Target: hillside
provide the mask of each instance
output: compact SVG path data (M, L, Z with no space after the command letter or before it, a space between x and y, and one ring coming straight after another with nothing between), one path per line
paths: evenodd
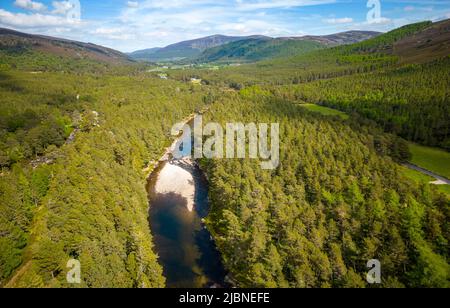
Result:
M172 72L173 76L179 78L187 78L191 75L198 76L211 83L216 83L241 86L257 84L270 84L274 85L300 83L312 81L319 79L326 79L359 73L375 71L384 68L401 65L399 56L394 45L401 41L428 29L435 24L428 22L421 22L402 27L358 43L322 49L294 56L269 59L263 61L234 68L223 69L220 73L205 71L188 71ZM432 61L439 57L434 51L429 55L424 54L421 63ZM436 34L435 41L440 36L445 35L445 30L442 34ZM274 77L273 71L278 72Z
M196 62L204 63L211 62L223 62L227 63L238 62L254 62L276 58L298 56L314 50L322 49L329 47L337 46L356 43L373 38L381 34L379 32L361 31L349 31L346 32L322 36L289 37L275 38L270 38L266 37L241 40L205 50L196 60Z
M202 78L205 83L230 86L236 89L240 89L257 84L276 87L272 90L282 92L283 96L291 99L317 103L351 113L356 113L371 120L375 121L386 130L416 143L450 149L449 131L448 73L450 62L447 41L449 30L449 20L437 23L425 22L408 25L359 43L319 50L297 56L267 60L258 63L223 69L219 72L209 71L191 71L173 72L172 76L186 79L191 74ZM276 88L284 84L289 90ZM425 37L428 45L421 44Z
M199 63L218 62L232 63L235 62L254 62L272 58L292 56L302 54L314 50L320 49L326 47L322 44L314 41L286 39L278 39L262 38L260 39L250 39L242 40L230 43L217 47L208 49L202 53L203 54L194 60Z
M109 63L120 63L129 62L128 56L118 51L94 44L75 41L38 35L27 34L8 29L0 28L0 51L11 54L23 53L27 51L36 51L58 56L76 59L85 59Z
M239 62L251 62L280 57L287 57L302 54L306 52L322 48L354 43L375 37L381 33L366 31L351 31L347 32L323 36L288 37L274 38L258 35L254 36L242 37L216 35L198 39L176 43L163 48L153 48L136 51L128 54L133 59L142 61L163 62L178 61L182 60L189 61L193 61L197 63L218 62L224 62L228 63Z
M217 35L176 43L163 48L142 50L133 52L129 54L130 57L137 60L143 60L155 62L171 61L194 58L200 55L204 50L232 42L242 40L253 38L261 38L257 36L242 37Z
M134 60L143 61L147 60L152 57L156 53L162 49L163 48L157 47L153 48L152 48L136 51L128 54L128 56L134 59Z
M450 20L444 20L444 21L436 23L424 30L414 35L405 38L399 41L394 44L394 54L398 55L403 63L422 63L441 58L450 55Z
M373 38L382 34L383 33L371 31L348 31L346 32L338 33L329 35L319 36L290 37L286 38L289 39L304 40L313 41L332 47L336 46L356 43L364 41Z

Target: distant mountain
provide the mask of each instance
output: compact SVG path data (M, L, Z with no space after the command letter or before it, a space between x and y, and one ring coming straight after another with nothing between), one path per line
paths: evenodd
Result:
M126 54L129 56L129 57L135 60L148 60L153 55L162 49L163 48L157 47L155 48L153 48L141 50Z
M315 41L307 40L281 39L261 38L259 39L255 38L253 39L249 39L241 40L205 50L199 57L195 59L195 62L205 63L214 62L232 63L235 62L243 63L248 62L254 62L270 58L285 57L302 54L314 50L325 48L327 46Z
M186 59L192 59L198 57L204 50L232 42L242 40L253 38L265 38L262 36L252 36L244 37L234 36L215 35L206 37L177 43L163 48L141 50L128 54L132 58L136 60L145 60L154 62L171 61Z
M382 34L383 33L371 31L348 31L344 32L335 34L320 36L313 36L293 37L289 37L284 39L305 40L314 41L331 47L343 45L352 44L364 41L373 38Z
M254 62L273 58L288 57L296 55L300 55L310 51L324 48L356 43L373 38L381 34L378 32L356 31L347 32L323 36L315 36L293 37L271 38L266 37L241 40L233 42L205 50L195 61L204 63L211 62Z
M27 50L41 51L41 52L78 59L87 59L110 63L130 62L129 58L124 54L118 51L90 43L85 43L64 39L45 36L28 34L4 28L0 28L0 51L6 51L15 52Z

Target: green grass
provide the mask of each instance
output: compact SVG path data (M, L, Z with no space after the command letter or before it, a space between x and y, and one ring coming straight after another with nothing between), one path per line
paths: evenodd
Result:
M424 174L418 171L407 168L408 167L400 166L401 170L404 175L408 178L418 183L429 183L435 180L434 178ZM450 185L432 185L434 186L441 192L445 194L450 198Z
M346 113L330 108L314 104L301 104L302 107L307 109L310 111L320 113L324 115L331 116L338 116L345 120L349 118L349 117Z
M438 188L438 190L444 193L450 198L450 185L439 185Z
M428 183L433 181L436 180L432 177L415 170L410 169L406 167L401 166L402 173L408 178L409 178L417 182L424 182Z
M416 144L410 143L410 149L412 156L411 163L418 166L433 172L449 179L450 177L450 153L440 149L422 146Z

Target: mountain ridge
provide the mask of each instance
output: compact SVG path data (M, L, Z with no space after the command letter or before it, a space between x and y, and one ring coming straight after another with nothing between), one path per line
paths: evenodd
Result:
M318 43L326 47L332 47L345 44L349 44L358 42L375 37L381 34L380 32L368 31L358 31L354 30L340 33L320 36L284 37L271 37L262 35L242 36L228 36L218 34L191 40L183 41L160 48L154 48L139 50L127 54L135 60L151 61L156 62L161 61L194 60L197 58L204 58L204 53L211 49L243 41L264 43L271 42L281 45L280 48L286 47L283 45L296 45L296 43L284 43L289 41L294 42L305 42L305 41ZM284 54L281 50L273 53ZM258 60L265 57L255 56Z
M160 61L169 61L180 60L188 58L194 58L200 55L204 50L226 44L231 42L253 38L264 38L264 36L255 35L253 36L229 36L218 34L204 37L196 39L188 40L175 43L162 48L154 48L139 50L129 53L127 55L136 60L144 60L157 62Z
M0 28L0 50L11 50L13 51L31 49L50 53L61 56L66 56L72 58L86 58L102 62L113 63L119 63L130 62L129 56L119 51L99 45L61 38L42 35L38 35L21 32L6 28Z

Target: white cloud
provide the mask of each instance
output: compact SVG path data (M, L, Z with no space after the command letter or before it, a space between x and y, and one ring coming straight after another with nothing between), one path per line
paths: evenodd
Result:
M105 38L112 40L129 40L136 39L136 36L132 33L129 32L128 29L119 27L100 27L95 30L90 32L90 34Z
M404 9L405 12L410 12L415 10L415 7L413 6L408 6L404 7Z
M215 1L211 0L163 0L165 1L157 0L146 0L139 3L139 7L143 9L160 9L165 10L172 9L191 8L195 6L199 7L202 6L220 5L225 4L229 5L230 0L219 0Z
M366 23L371 24L386 25L392 23L392 20L388 18L384 17L379 17L381 18L376 18L369 22Z
M43 3L37 2L30 0L15 0L14 5L17 7L28 10L37 11L43 11L47 9L45 5Z
M296 7L318 5L327 4L337 2L334 0L274 0L270 1L264 0L251 1L245 0L236 0L238 10L248 11L263 9L289 8Z
M52 4L54 8L55 9L51 12L54 14L62 15L66 15L73 7L73 5L68 1L53 1Z
M127 4L128 7L131 8L138 8L139 6L139 2L135 1L128 1Z
M71 26L79 24L79 21L65 18L59 16L49 15L37 13L30 14L16 13L12 13L6 10L0 9L0 24L9 26L14 27L22 28L37 27L44 27L67 26Z
M326 19L323 21L329 24L341 24L352 23L353 21L353 19L348 17L343 17L345 18L334 18Z

